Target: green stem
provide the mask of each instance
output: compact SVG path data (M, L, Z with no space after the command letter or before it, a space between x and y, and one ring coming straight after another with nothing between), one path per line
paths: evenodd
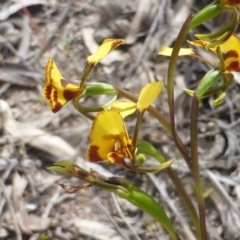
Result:
M196 229L197 235L200 236L201 234L201 232L199 224L199 219L196 211L194 206L185 189L181 181L177 175L175 173L171 166L166 169L166 170L177 191L187 210L189 214ZM153 157L161 163L161 164L165 162L165 160L161 154L157 154L156 152Z
M207 238L206 222L205 217L205 206L202 188L202 184L201 182L199 165L198 154L198 117L199 105L199 101L195 93L194 94L192 99L191 116L190 132L191 140L191 149L192 163L193 171L195 186L196 198L197 198L199 214L201 234L198 239L206 240Z
M134 129L132 141L133 149L137 149L136 148L138 137L138 135L140 130L142 119L144 112L140 111L137 108L137 119L136 124Z
M177 136L175 125L175 117L174 112L175 114L174 101L174 75L175 73L178 56L180 49L189 31L189 23L192 17L192 13L187 19L183 25L181 30L180 31L176 41L173 48L172 54L170 58L168 72L167 86L168 90L168 101L170 117L170 121L172 133L172 137L175 144L177 148L181 153L187 164L190 171L191 173L192 169L192 164L191 159L186 149L182 143Z
M189 214L196 229L197 234L200 235L199 219L196 211L194 206L185 189L182 183L182 182L171 167L171 166L167 168L166 169L167 173L174 185L179 195L185 206L187 211ZM139 149L140 147L143 153L153 157L161 164L167 163L164 157L150 144L149 143L144 141L145 140L139 140L138 143Z

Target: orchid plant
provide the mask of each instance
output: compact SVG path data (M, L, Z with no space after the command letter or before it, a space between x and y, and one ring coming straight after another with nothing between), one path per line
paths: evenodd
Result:
M106 39L96 52L87 58L87 62L78 82L73 82L62 77L53 59L49 58L45 72L45 84L43 90L45 96L49 103L51 109L54 113L59 111L67 102L71 101L74 107L82 114L92 120L92 128L89 135L89 144L86 154L87 161L93 162L106 161L106 164L117 164L130 171L145 173L154 173L165 170L175 187L191 219L196 239L208 239L208 234L206 223L205 208L198 156L198 110L201 99L212 95L217 96L214 101L215 106L221 104L224 100L228 88L232 83L234 79L232 72L240 70L240 39L234 32L238 24L239 17L236 8L240 1L236 0L217 0L194 15L190 15L182 27L173 48L163 47L158 54L170 57L167 80L168 100L170 121L151 105L161 92L164 82L152 82L143 87L138 97L115 85L100 83L87 84L86 81L94 67L98 63L113 50L125 42L121 39ZM62 161L55 164L48 169L58 172L71 175L83 180L87 183L80 185L60 184L67 192L72 193L90 186L96 186L107 191L114 193L130 202L152 216L155 220L159 222L174 240L181 239L180 234L174 226L163 208L152 196L135 186L133 182L120 177L106 177L95 171L88 171L70 161ZM187 150L176 131L174 109L174 77L178 56L194 56L209 65L211 69L200 81L196 89L184 89L192 98L190 123L191 151ZM138 138L143 117L146 112L150 113L163 127L170 136L184 159L195 184L195 192L198 208L195 208L176 172L172 169L171 164L176 160L172 159L168 160L150 143ZM195 49L182 47L188 33L194 28L226 11L232 12L232 18L230 22L212 34L196 34L196 41L187 41L190 45L203 48L214 53L217 61L213 63L203 57ZM102 106L88 107L81 105L80 99L89 96L97 96L104 94L114 96L109 102ZM128 132L127 127L124 122L124 118L134 113L136 117L135 128L132 137ZM156 166L144 166L150 156L156 160ZM126 100L122 101L116 100L119 96Z

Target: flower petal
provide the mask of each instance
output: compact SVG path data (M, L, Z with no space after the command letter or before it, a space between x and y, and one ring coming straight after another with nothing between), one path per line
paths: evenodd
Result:
M178 55L180 56L191 55L195 55L195 53L193 49L189 48L181 48ZM166 46L162 48L158 53L158 55L171 56L172 54L172 52L173 48L170 48Z
M105 39L103 42L94 54L90 55L87 59L88 63L95 65L106 56L113 50L119 46L125 41L121 39Z
M108 154L111 153L114 148L114 141L115 143L114 137L111 141L111 139L106 140L104 139L101 140L101 142L93 140L91 142L87 151L87 156L89 161L92 162L96 162L101 161L108 160Z
M208 41L200 40L191 41L187 40L188 43L194 46L202 47L206 47L209 43ZM218 47L213 47L215 48L208 48L212 51L215 52L217 48Z
M230 71L240 71L240 40L238 36L234 35L232 35L227 41L220 45L219 46L223 55L225 66L225 70Z
M153 83L149 83L143 87L140 93L137 104L137 108L141 111L145 110L155 99L159 94L161 91L163 86L163 82L151 82Z
M240 40L238 36L233 34L228 40L219 45L219 47L223 55L225 68L226 71L240 71ZM209 44L209 42L201 40L197 40L192 42L190 41L187 42L189 43L196 46L205 47ZM218 47L213 47L215 48L210 48L211 51L216 52L217 48Z
M122 101L119 101L115 102L115 103L111 105L111 109L114 109L121 113L122 118L124 118L128 116L136 111L136 103L132 102Z
M78 84L74 84L69 81L64 79L58 69L55 63L52 58L49 58L45 70L45 83L43 89L44 94L46 98L50 101L49 102L51 108L54 113L60 110L67 102L71 100L79 94L80 88Z
M90 162L102 161L103 160L108 160L111 162L113 161L107 157L112 155L108 155L113 152L117 152L120 149L128 147L129 139L124 122L119 112L115 110L104 110L106 111L99 112L96 117L93 123L92 129L90 135L90 144L87 153L88 158Z

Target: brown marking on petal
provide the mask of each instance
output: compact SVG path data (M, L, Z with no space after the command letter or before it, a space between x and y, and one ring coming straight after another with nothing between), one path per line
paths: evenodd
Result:
M236 72L240 71L239 61L238 63L238 61L234 61L230 63L226 68L226 70L232 72L230 71L235 71Z
M63 106L59 103L58 102L52 110L53 113L55 113L59 111L62 107Z
M51 98L52 87L51 84L50 84L46 86L45 89L44 94L45 92L45 96L49 101Z
M123 40L117 39L119 40L116 40L112 43L111 48L111 50L109 51L111 51L116 48L123 43Z
M111 159L115 160L113 161L109 161L116 164L119 164L123 162L124 158L124 156L120 153L114 152L112 152L108 154L108 158Z
M90 146L87 152L88 158L89 161L92 162L96 162L106 160L104 159L103 159L99 156L98 151L99 147L98 146L90 145Z
M225 59L230 58L238 58L239 55L238 54L236 50L231 50L223 54L223 58Z
M54 108L51 110L55 113L58 112L62 107L63 106L58 100L58 94L56 90L54 90L52 102L54 103L53 106L54 104Z
M78 95L78 92L74 92L69 90L64 90L63 95L66 100L69 101L71 100Z

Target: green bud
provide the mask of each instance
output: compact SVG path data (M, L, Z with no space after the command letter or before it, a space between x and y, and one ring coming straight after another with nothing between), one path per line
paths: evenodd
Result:
M214 5L209 5L204 8L194 16L189 25L190 30L191 29L211 19L215 17L221 13L223 8L220 4L212 4Z
M145 164L146 160L146 155L141 153L139 153L136 158L137 166L141 166Z
M200 82L196 90L196 94L199 99L201 99L206 92L217 82L222 75L222 72L219 70L211 70L206 74Z

